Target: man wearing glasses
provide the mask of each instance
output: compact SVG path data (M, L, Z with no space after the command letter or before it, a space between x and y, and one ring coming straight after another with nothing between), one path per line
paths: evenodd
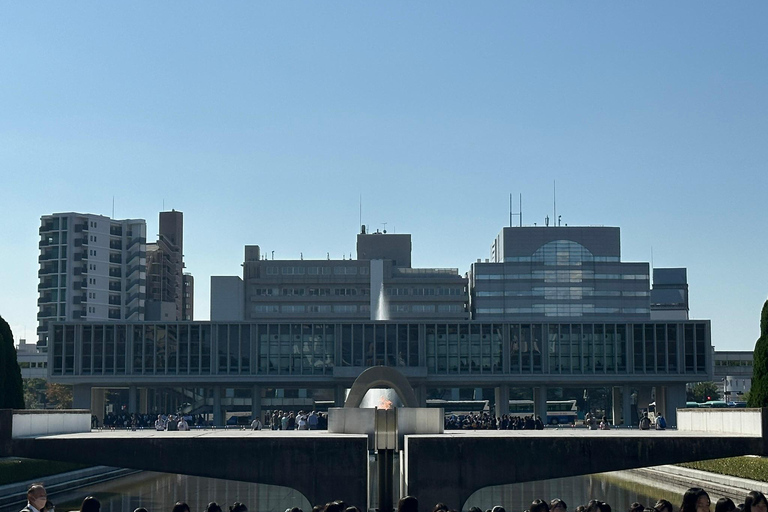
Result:
M35 483L30 486L27 492L27 496L28 502L21 512L40 512L44 509L47 499L47 493L43 485L39 483Z

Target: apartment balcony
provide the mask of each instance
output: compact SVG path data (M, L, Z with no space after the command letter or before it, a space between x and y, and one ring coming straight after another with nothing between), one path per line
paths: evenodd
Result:
M111 319L115 320L119 320L121 317L119 309L115 310L116 309L110 309L108 313L108 318Z
M121 250L122 248L122 240L116 239L112 239L114 240L110 240L110 249L117 250Z
M87 232L88 230L88 224L86 221L85 223L79 224L75 224L74 227L74 231L77 233L83 232Z
M58 231L59 227L58 228L58 223L54 222L47 222L40 227L39 230L40 234L41 233L53 231Z
M38 272L38 276L40 276L52 274L57 274L58 272L58 265L53 265L55 266L48 266L41 268Z
M57 299L50 295L45 295L47 296L42 296L38 298L37 302L38 306L40 306L46 304L56 303Z
M58 288L58 279L54 278L55 279L44 279L41 283L38 284L38 290L41 290L53 288Z
M113 236L122 236L123 231L121 226L111 226L110 229L110 235Z
M77 320L85 317L86 315L85 311L73 311L72 315L73 317L73 319Z
M118 264L122 263L122 255L120 254L110 254L109 257L109 262L111 263Z
M122 287L121 282L118 281L114 281L109 283L108 289L111 291L121 291Z
M110 277L119 278L122 276L122 272L120 268L119 267L117 268L110 268L109 271L109 275Z
M38 259L39 262L46 261L57 260L59 257L59 252L56 248L55 250L50 250L40 255Z
M50 318L54 318L56 317L56 313L55 309L46 309L39 312L38 311L37 318L38 320Z
M120 296L115 296L111 295L108 301L109 305L117 305L117 306L121 305L121 301Z

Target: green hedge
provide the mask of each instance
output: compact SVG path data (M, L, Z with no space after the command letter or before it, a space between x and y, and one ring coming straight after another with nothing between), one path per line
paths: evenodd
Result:
M79 464L42 460L17 458L9 457L11 458L0 458L0 485L19 482L33 479L43 481L45 476L81 469L90 466Z
M768 482L768 458L746 456L744 457L737 457L702 461L679 464L681 466L693 469L765 482Z

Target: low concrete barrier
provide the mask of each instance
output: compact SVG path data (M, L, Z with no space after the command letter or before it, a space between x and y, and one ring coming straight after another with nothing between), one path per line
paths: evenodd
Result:
M734 434L762 436L763 432L763 409L756 408L746 409L677 409L677 428L681 431L698 431L712 433Z
M12 439L48 435L91 432L91 414L89 410L14 410L12 416Z

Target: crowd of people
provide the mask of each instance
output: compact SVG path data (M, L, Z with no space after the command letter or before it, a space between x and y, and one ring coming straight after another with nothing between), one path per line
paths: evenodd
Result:
M626 508L626 512L712 512L711 501L707 492L701 488L696 487L687 489L678 508L666 499L660 499L653 505L646 505L636 502ZM768 512L768 503L764 494L758 491L752 491L747 494L742 503L737 504L731 499L724 496L715 503L714 512ZM27 496L28 504L20 512L54 512L54 504L48 500L46 490L42 484L34 484L28 488ZM524 512L568 512L568 505L561 499L556 498L549 501L538 499L533 500L531 504ZM340 500L312 507L312 512L361 512L360 508ZM594 499L573 508L573 512L612 512L612 506L603 501ZM246 504L236 502L228 508L211 501L203 512L248 512ZM396 512L419 512L420 507L417 497L407 496L398 501ZM79 512L100 512L100 501L91 495L83 500ZM498 505L484 511L476 506L469 507L469 512L507 512L503 505ZM442 503L438 503L433 507L426 509L432 512L460 512ZM171 512L191 512L190 508L183 500L175 503ZM304 512L299 507L287 508L285 512ZM146 508L140 507L133 512L148 512Z
M203 415L163 414L158 415L129 413L122 411L115 413L111 412L106 415L101 426L98 419L95 415L92 415L91 422L92 429L102 427L106 429L137 429L154 428L157 430L180 430L176 427L182 419L189 427L205 427L210 426L210 422L205 419ZM164 428L158 428L158 419L162 419Z
M269 428L272 430L327 430L328 422L327 414L321 412L311 411L299 411L296 413L288 411L277 410L272 412L270 416L270 421Z
M447 430L540 430L544 429L544 423L540 416L522 416L504 415L500 417L496 417L486 412L481 413L472 413L464 415L452 415L446 416L443 427Z

